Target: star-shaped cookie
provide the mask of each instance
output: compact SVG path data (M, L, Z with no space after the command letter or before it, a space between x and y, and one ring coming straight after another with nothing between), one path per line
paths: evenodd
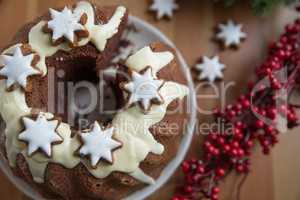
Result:
M112 151L122 146L122 143L121 143L117 141L112 138L114 132L114 128L113 127L106 129L102 129L97 121L96 120L91 131L86 133L81 133L81 137L83 144L79 150L79 154L90 157L92 167L96 167L100 160L103 159L113 164Z
M76 31L85 30L85 28L81 23L80 25L80 20L81 16L77 14L74 14L69 8L65 7L61 12L50 8L51 19L48 23L48 28L52 30L52 41L56 41L61 38L64 37L69 41L74 44L75 36L74 38L75 32Z
M246 32L245 34L242 30L242 24L236 24L231 20L230 20L226 23L228 24L219 24L218 28L219 30L219 31L216 36L216 38L224 43L225 47L230 47L235 46L237 47L241 42L241 41L247 37Z
M151 11L155 11L157 15L156 14L157 19L160 19L166 16L170 18L172 18L173 14L173 11L178 10L179 6L176 4L175 0L153 0L153 2L150 8Z
M37 70L32 67L32 62L34 58L34 54L31 54L24 56L22 52L20 47L16 47L13 56L5 55L1 55L1 56L3 60L4 66L0 71L0 75L4 76L7 78L6 83L7 88L9 88L14 84L16 83L24 88L26 88L27 82L27 77L33 75L40 74L40 71Z
M225 67L225 65L220 63L219 58L220 57L216 56L211 59L205 56L204 55L202 62L202 63L197 64L195 67L196 69L201 71L200 75L198 77L199 80L203 80L206 79L210 82L212 83L213 82L218 78L222 78L223 76L222 71Z
M49 158L51 155L51 145L54 143L60 143L63 141L61 137L57 134L56 129L58 125L58 121L56 120L48 121L44 115L40 114L39 115L35 121L29 118L25 117L24 116L23 120L25 127L25 131L19 134L18 139L27 143L28 153L29 157L30 156L39 149L42 150Z
M121 85L122 88L128 93L129 93L128 104L130 106L135 103L139 103L140 106L143 112L146 113L150 110L151 106L151 103L159 104L163 103L163 99L159 92L160 88L164 85L164 81L155 79L152 74L152 67L147 67L142 74L141 74L134 71L132 73L132 81L128 83Z

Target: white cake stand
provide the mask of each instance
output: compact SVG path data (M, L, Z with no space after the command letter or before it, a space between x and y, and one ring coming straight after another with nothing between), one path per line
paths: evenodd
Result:
M169 179L180 164L184 158L187 151L190 145L192 138L195 124L196 120L196 99L193 82L191 76L190 72L186 63L182 56L178 50L176 50L177 59L184 75L188 82L188 86L190 90L190 94L188 98L188 110L189 116L187 126L182 140L179 147L178 152L176 156L164 169L161 174L161 176L157 179L155 184L147 186L139 191L136 192L126 198L126 200L133 200L144 199L153 193L163 185ZM134 33L128 35L129 39L133 42L138 49L150 44L155 41L159 41L168 45L176 49L175 46L166 36L157 29L148 23L142 20L132 16L129 16L129 24L133 24L137 28L138 32ZM0 168L6 175L13 184L26 195L31 198L39 200L43 198L26 183L22 180L14 175L9 167L4 155L0 154Z

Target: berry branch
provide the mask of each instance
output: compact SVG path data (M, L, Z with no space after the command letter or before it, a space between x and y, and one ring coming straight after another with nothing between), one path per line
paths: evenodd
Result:
M296 111L300 106L289 102L290 97L299 82L300 68L300 20L296 20L294 24L287 25L285 29L285 33L280 37L279 41L270 45L269 52L265 62L257 68L256 72L257 82L249 82L246 93L240 96L234 104L227 105L225 109L216 109L214 115L215 121L224 123L225 127L231 127L231 130L227 129L220 132L213 131L205 138L202 149L203 155L203 160L192 159L184 161L182 165L182 169L185 179L184 185L178 188L177 193L173 196L172 200L185 200L207 198L214 200L219 200L218 195L220 191L218 186L220 181L233 171L238 173L247 175L249 173L251 152L257 143L261 146L264 154L269 154L271 149L278 141L278 135L281 131L279 126L282 121L286 123L287 128L291 129L298 126L298 118ZM283 79L279 76L280 72L285 72L287 78ZM287 97L287 102L282 97L285 93Z

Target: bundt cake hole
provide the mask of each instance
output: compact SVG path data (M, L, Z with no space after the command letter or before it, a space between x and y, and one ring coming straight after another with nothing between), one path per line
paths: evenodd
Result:
M109 123L111 122L118 107L118 103L115 92L115 88L112 81L108 81L102 72L103 71L96 71L96 60L93 58L76 58L69 62L63 69L65 72L66 77L62 77L60 81L64 81L67 88L65 91L65 95L64 100L67 110L68 121L70 120L76 130L80 130L88 128L96 120L100 121L105 124ZM60 73L59 70L63 70L61 68L57 68L57 72Z
M38 108L48 112L54 113L56 116L60 117L62 121L71 125L74 130L79 130L86 129L97 120L104 124L109 124L112 120L120 104L117 95L120 91L117 91L115 80L106 77L102 70L97 72L96 67L97 65L95 57L80 56L69 58L71 56L63 54L57 54L49 58L48 67L48 73L46 78L39 77L34 79L32 83L33 87L37 87L26 95L26 100L29 106L34 108Z

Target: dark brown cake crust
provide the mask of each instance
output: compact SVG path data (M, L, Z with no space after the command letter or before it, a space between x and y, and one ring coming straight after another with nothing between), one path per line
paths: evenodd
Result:
M50 163L47 167L44 184L38 184L34 182L24 157L20 153L17 158L17 166L14 170L15 173L39 191L44 197L54 199L109 199L120 199L145 186L144 184L136 180L132 177L124 173L114 172L104 179L97 179L90 174L84 166L80 164L73 169L68 169L58 164ZM166 147L163 155L158 156L150 153L144 161L140 165L141 169L147 174L155 178L159 177L162 170L171 159L175 157L183 133L187 118L186 109L181 113L167 114L162 121L157 124L150 129L156 140ZM84 46L75 48L69 52L58 51L56 54L46 59L47 68L55 68L62 67L70 74L74 72L68 70L72 61L77 59L77 62L90 64L91 59L95 61L95 72L102 69L109 64L113 54L116 50L122 33L125 28L127 21L128 13L126 13L119 28L119 32L109 40L106 49L103 53L99 54L98 50L90 43ZM48 98L47 89L48 87L46 78L33 77L29 79L29 92L26 93L26 100L29 106L37 108L46 108ZM183 84L187 83L176 61L174 59L170 64L161 70L158 74L158 78ZM48 14L26 25L19 31L10 45L18 43L24 43L28 42L28 33L33 26L42 19L49 19ZM95 7L97 21L106 23L117 7ZM170 48L160 43L154 43L150 46L155 52L168 51L175 52ZM168 107L168 111L176 109L180 104L185 105L185 101L174 100ZM164 128L166 124L170 124L175 122L179 126L174 132L170 133ZM63 58L65 65L61 65L57 58ZM59 116L64 119L65 116ZM180 107L185 108L185 106Z

